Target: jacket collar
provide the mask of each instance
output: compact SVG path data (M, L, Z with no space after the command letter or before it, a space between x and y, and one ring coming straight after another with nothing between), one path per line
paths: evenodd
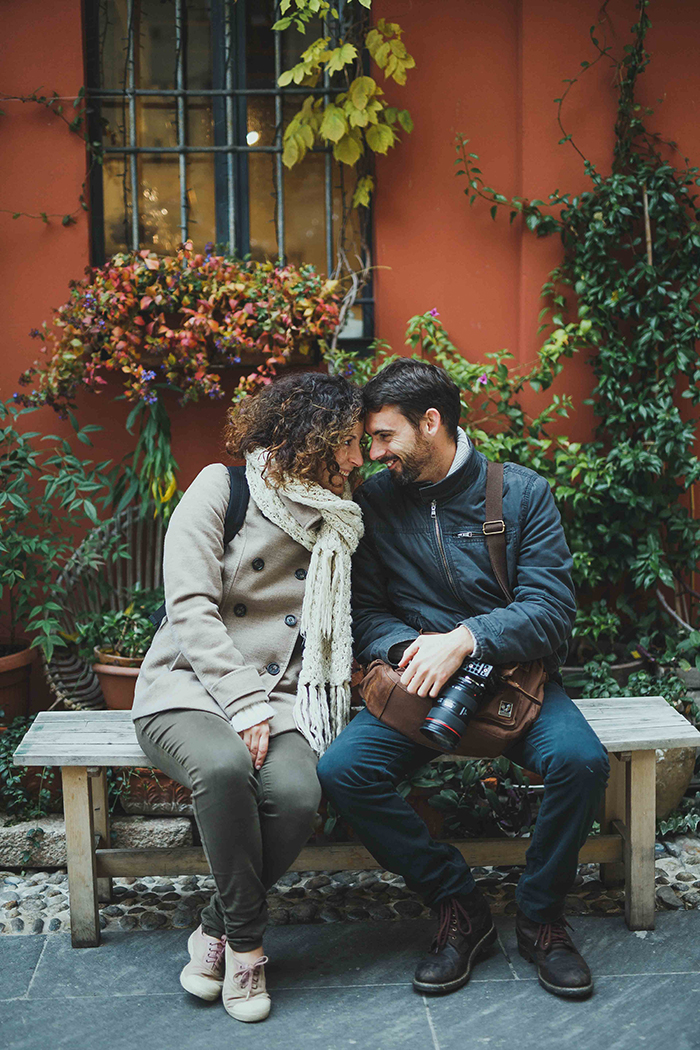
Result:
M322 521L322 515L316 509L306 506L294 501L278 490L279 496L285 507L289 512L302 527L309 529L314 527Z
M450 497L456 493L462 491L472 483L478 475L484 458L473 446L465 463L438 482L427 485L413 485L407 486L406 491L416 502L427 503L436 500L442 500Z

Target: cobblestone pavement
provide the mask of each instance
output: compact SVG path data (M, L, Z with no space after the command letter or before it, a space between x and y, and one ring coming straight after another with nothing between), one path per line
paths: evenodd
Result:
M428 917L430 913L399 876L379 871L343 871L324 873L314 872L286 873L269 894L270 924L279 925ZM112 903L101 905L100 922L102 929L145 930L195 927L214 886L211 876L185 876L174 878L115 878ZM68 883L65 869L51 872L30 870L20 873L0 870L0 933L14 935L49 933L70 930ZM700 836L681 836L656 845L657 910L692 909L700 907ZM606 889L600 881L598 865L581 865L572 893L567 897L566 910L569 915L619 915L625 910L623 889ZM473 868L473 872L495 915L515 915L515 889L521 868Z

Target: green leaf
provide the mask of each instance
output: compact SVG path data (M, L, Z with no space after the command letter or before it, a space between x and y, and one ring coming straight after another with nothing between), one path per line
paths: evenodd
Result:
M354 107L358 109L365 109L369 100L375 94L377 85L373 78L367 76L363 76L355 79L351 84L348 90L348 96Z
M362 153L362 147L357 137L357 133L353 131L344 136L333 146L333 155L335 159L342 163L350 165L354 165L360 157ZM374 130L374 127L369 130Z
M409 111L404 109L398 112L398 119L401 126L406 133L411 133L414 129L414 125Z
M367 207L369 206L371 194L374 187L374 181L372 176L365 176L358 181L353 197L352 206L355 207L363 206Z
M320 129L320 133L323 138L334 143L339 143L348 130L348 125L345 115L341 109L333 103L329 103L325 108Z
M385 124L373 125L367 129L365 137L368 145L375 153L386 154L389 148L394 145L396 138L394 131Z
M356 48L352 43L347 43L329 52L326 61L326 69L330 75L340 71L357 57L358 53Z

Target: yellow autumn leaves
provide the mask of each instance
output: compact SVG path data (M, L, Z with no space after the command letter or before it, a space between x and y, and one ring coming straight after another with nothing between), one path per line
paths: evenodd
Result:
M354 167L367 148L375 153L385 154L397 141L399 127L408 133L413 129L409 111L386 106L382 89L373 78L361 73L361 56L354 44L340 41L337 47L331 48L327 37L315 41L302 53L300 62L280 76L278 83L282 87L294 84L315 87L324 71L330 75L342 72L354 63L357 74L345 91L336 95L327 103L323 98L308 96L285 130L283 142L283 163L290 169L300 162L314 145L331 146L334 158L341 163ZM364 45L387 79L392 79L399 84L406 84L406 71L416 65L401 39L402 29L396 24L380 19L376 27L366 34ZM359 179L353 198L353 206L368 205L373 185L371 175Z

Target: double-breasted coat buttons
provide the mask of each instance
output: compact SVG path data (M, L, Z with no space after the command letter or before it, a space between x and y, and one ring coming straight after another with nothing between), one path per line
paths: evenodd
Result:
M290 627L296 626L297 620L296 616L290 614L285 617L285 624Z
M280 670L280 666L276 663L272 662L267 665L266 669L269 674L274 675L279 674Z
M247 608L245 604L241 603L237 603L234 607L233 611L236 617L241 617L245 616L247 612Z
M252 566L253 570L258 571L262 570L265 564L264 559L260 558L261 557L256 557L252 562Z
M305 580L307 576L307 570L303 569L304 568L300 568L295 571L295 577L299 580Z

